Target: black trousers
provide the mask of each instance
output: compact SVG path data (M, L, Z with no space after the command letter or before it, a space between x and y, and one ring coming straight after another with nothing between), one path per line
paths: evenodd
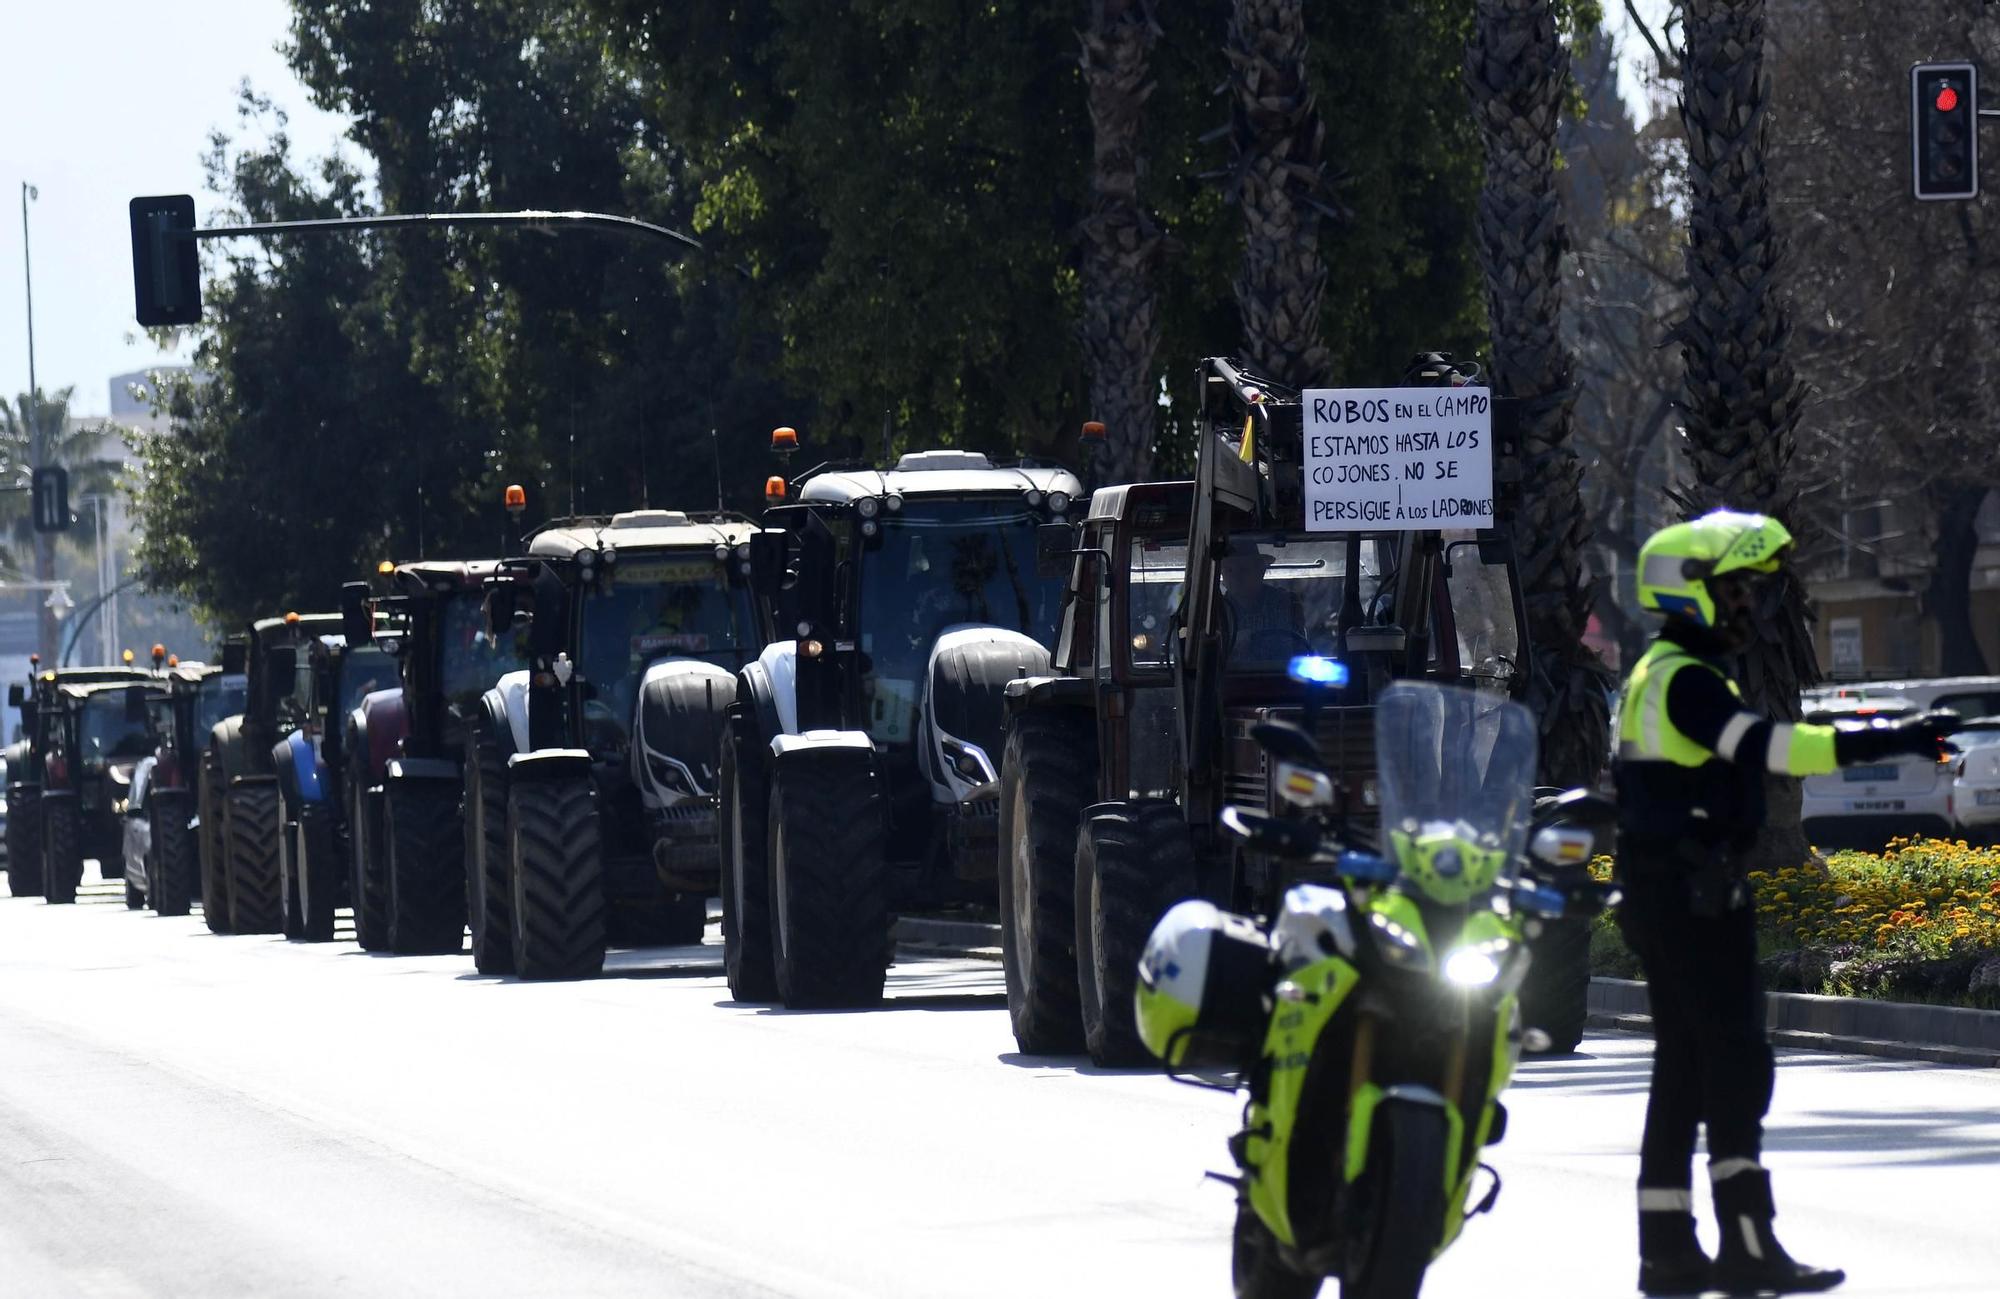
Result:
M1763 1122L1773 1093L1774 1059L1766 1032L1764 993L1757 961L1754 904L1711 918L1691 914L1685 867L1678 862L1627 858L1619 871L1625 894L1619 925L1646 973L1655 1037L1653 1071L1641 1151L1640 1187L1689 1188L1698 1129L1706 1124L1709 1160L1760 1159Z

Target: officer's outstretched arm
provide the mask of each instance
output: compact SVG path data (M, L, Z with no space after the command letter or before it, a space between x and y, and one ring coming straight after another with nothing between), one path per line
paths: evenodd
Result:
M1776 722L1745 709L1717 673L1684 669L1676 674L1668 686L1666 705L1670 721L1679 730L1726 761L1757 765L1775 774L1799 777L1829 773L1843 766L1902 755L1937 756L1944 737L1959 727L1960 719L1951 713L1932 713L1855 725L1828 725Z

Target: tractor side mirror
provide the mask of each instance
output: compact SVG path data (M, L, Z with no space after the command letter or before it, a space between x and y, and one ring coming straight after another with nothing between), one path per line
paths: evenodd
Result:
M142 688L130 688L124 691L124 720L131 725L144 725L147 720L147 692Z
M243 674L247 669L247 646L243 641L233 640L224 643L222 650L222 669L225 674Z
M1037 526L1035 536L1037 577L1045 579L1064 578L1069 576L1077 543L1076 529L1068 523L1046 523Z
M266 651L264 662L268 683L291 682L296 677L296 650L290 646L275 646Z
M529 632L529 645L531 656L539 661L551 660L565 648L565 594L561 580L546 568L533 579L533 612Z
M489 587L484 600L485 630L490 640L496 645L502 644L512 635L517 609L517 588L512 581L500 581Z
M8 689L7 702L9 707L18 709L23 706L26 696L24 686L20 683L11 683Z
M768 529L752 535L749 539L750 586L757 595L766 598L773 598L784 588L786 571L792 552L791 534L783 529Z
M349 582L343 584L341 590L341 606L342 628L346 643L351 648L368 644L373 638L373 620L368 601L369 588L366 582Z

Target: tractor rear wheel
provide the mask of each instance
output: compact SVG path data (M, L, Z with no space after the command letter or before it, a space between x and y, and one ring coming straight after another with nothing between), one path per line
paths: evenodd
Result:
M589 778L558 778L508 782L508 837L515 966L521 979L585 979L601 972L606 946L606 902L594 788Z
M310 942L326 942L334 939L335 917L341 863L329 806L322 803L303 806L293 829L294 881L298 890L302 940Z
M784 1005L796 1008L866 1007L880 1003L893 950L885 850L886 812L872 750L835 750L795 755L774 774L770 789L767 839L775 978Z
M1152 1060L1137 1033L1133 1007L1138 966L1144 946L1161 915L1175 902L1194 894L1195 878L1192 844L1177 805L1147 801L1098 805L1079 828L1076 841L1075 890L1077 976L1085 1044L1093 1062L1102 1066L1136 1066Z
M163 916L183 916L189 914L198 883L193 838L189 827L190 801L185 793L155 794L148 800L152 826L153 858L149 872L150 901L156 913Z
M83 872L83 860L80 841L81 819L77 796L71 792L43 793L41 803L43 829L45 898L50 903L68 904L75 903Z
M772 952L772 929L767 858L768 769L746 720L732 716L722 732L718 782L720 797L717 817L721 864L722 926L725 971L732 998L745 1002L774 1002L779 998Z
M468 742L464 773L464 865L467 908L474 967L485 976L514 973L511 893L508 874L509 846L507 827L507 768L498 743L489 735L477 730Z
M353 796L353 809L350 817L349 890L358 946L367 951L386 950L388 942L388 895L384 860L386 852L381 793L356 785Z
M243 783L227 790L227 840L225 854L228 882L231 931L240 934L281 933L284 919L278 845L281 829L278 791L272 782Z
M10 894L16 897L43 896L45 884L43 865L43 824L40 812L41 791L37 785L15 785L9 791L9 817L7 825L8 875Z
M439 782L398 780L385 784L383 842L387 849L388 917L388 949L399 954L455 954L462 950L466 918L466 900L457 788Z
M303 889L304 855L299 839L298 822L289 804L281 795L280 803L279 870L284 938L295 941L304 939Z
M205 923L212 932L222 935L231 932L226 853L227 832L226 828L227 812L223 773L219 758L212 754L204 754L199 777L199 833L197 841L201 882L201 897Z
M998 883L1003 966L1013 1032L1020 1050L1028 1054L1061 1054L1079 1050L1083 1043L1076 960L1075 877L1077 834L1082 808L1089 802L1095 779L1095 741L1089 713L1050 710L1019 713L1009 726L1001 765Z

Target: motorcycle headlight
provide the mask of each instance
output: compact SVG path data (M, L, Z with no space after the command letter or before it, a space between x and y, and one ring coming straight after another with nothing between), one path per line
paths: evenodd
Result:
M1500 978L1511 944L1504 940L1496 939L1459 948L1448 954L1443 963L1442 972L1445 979L1456 986L1469 989L1491 985Z
M1381 912L1372 912L1369 917L1370 928L1376 940L1375 946L1389 964L1405 969L1420 970L1428 968L1430 963L1429 954L1416 934Z

